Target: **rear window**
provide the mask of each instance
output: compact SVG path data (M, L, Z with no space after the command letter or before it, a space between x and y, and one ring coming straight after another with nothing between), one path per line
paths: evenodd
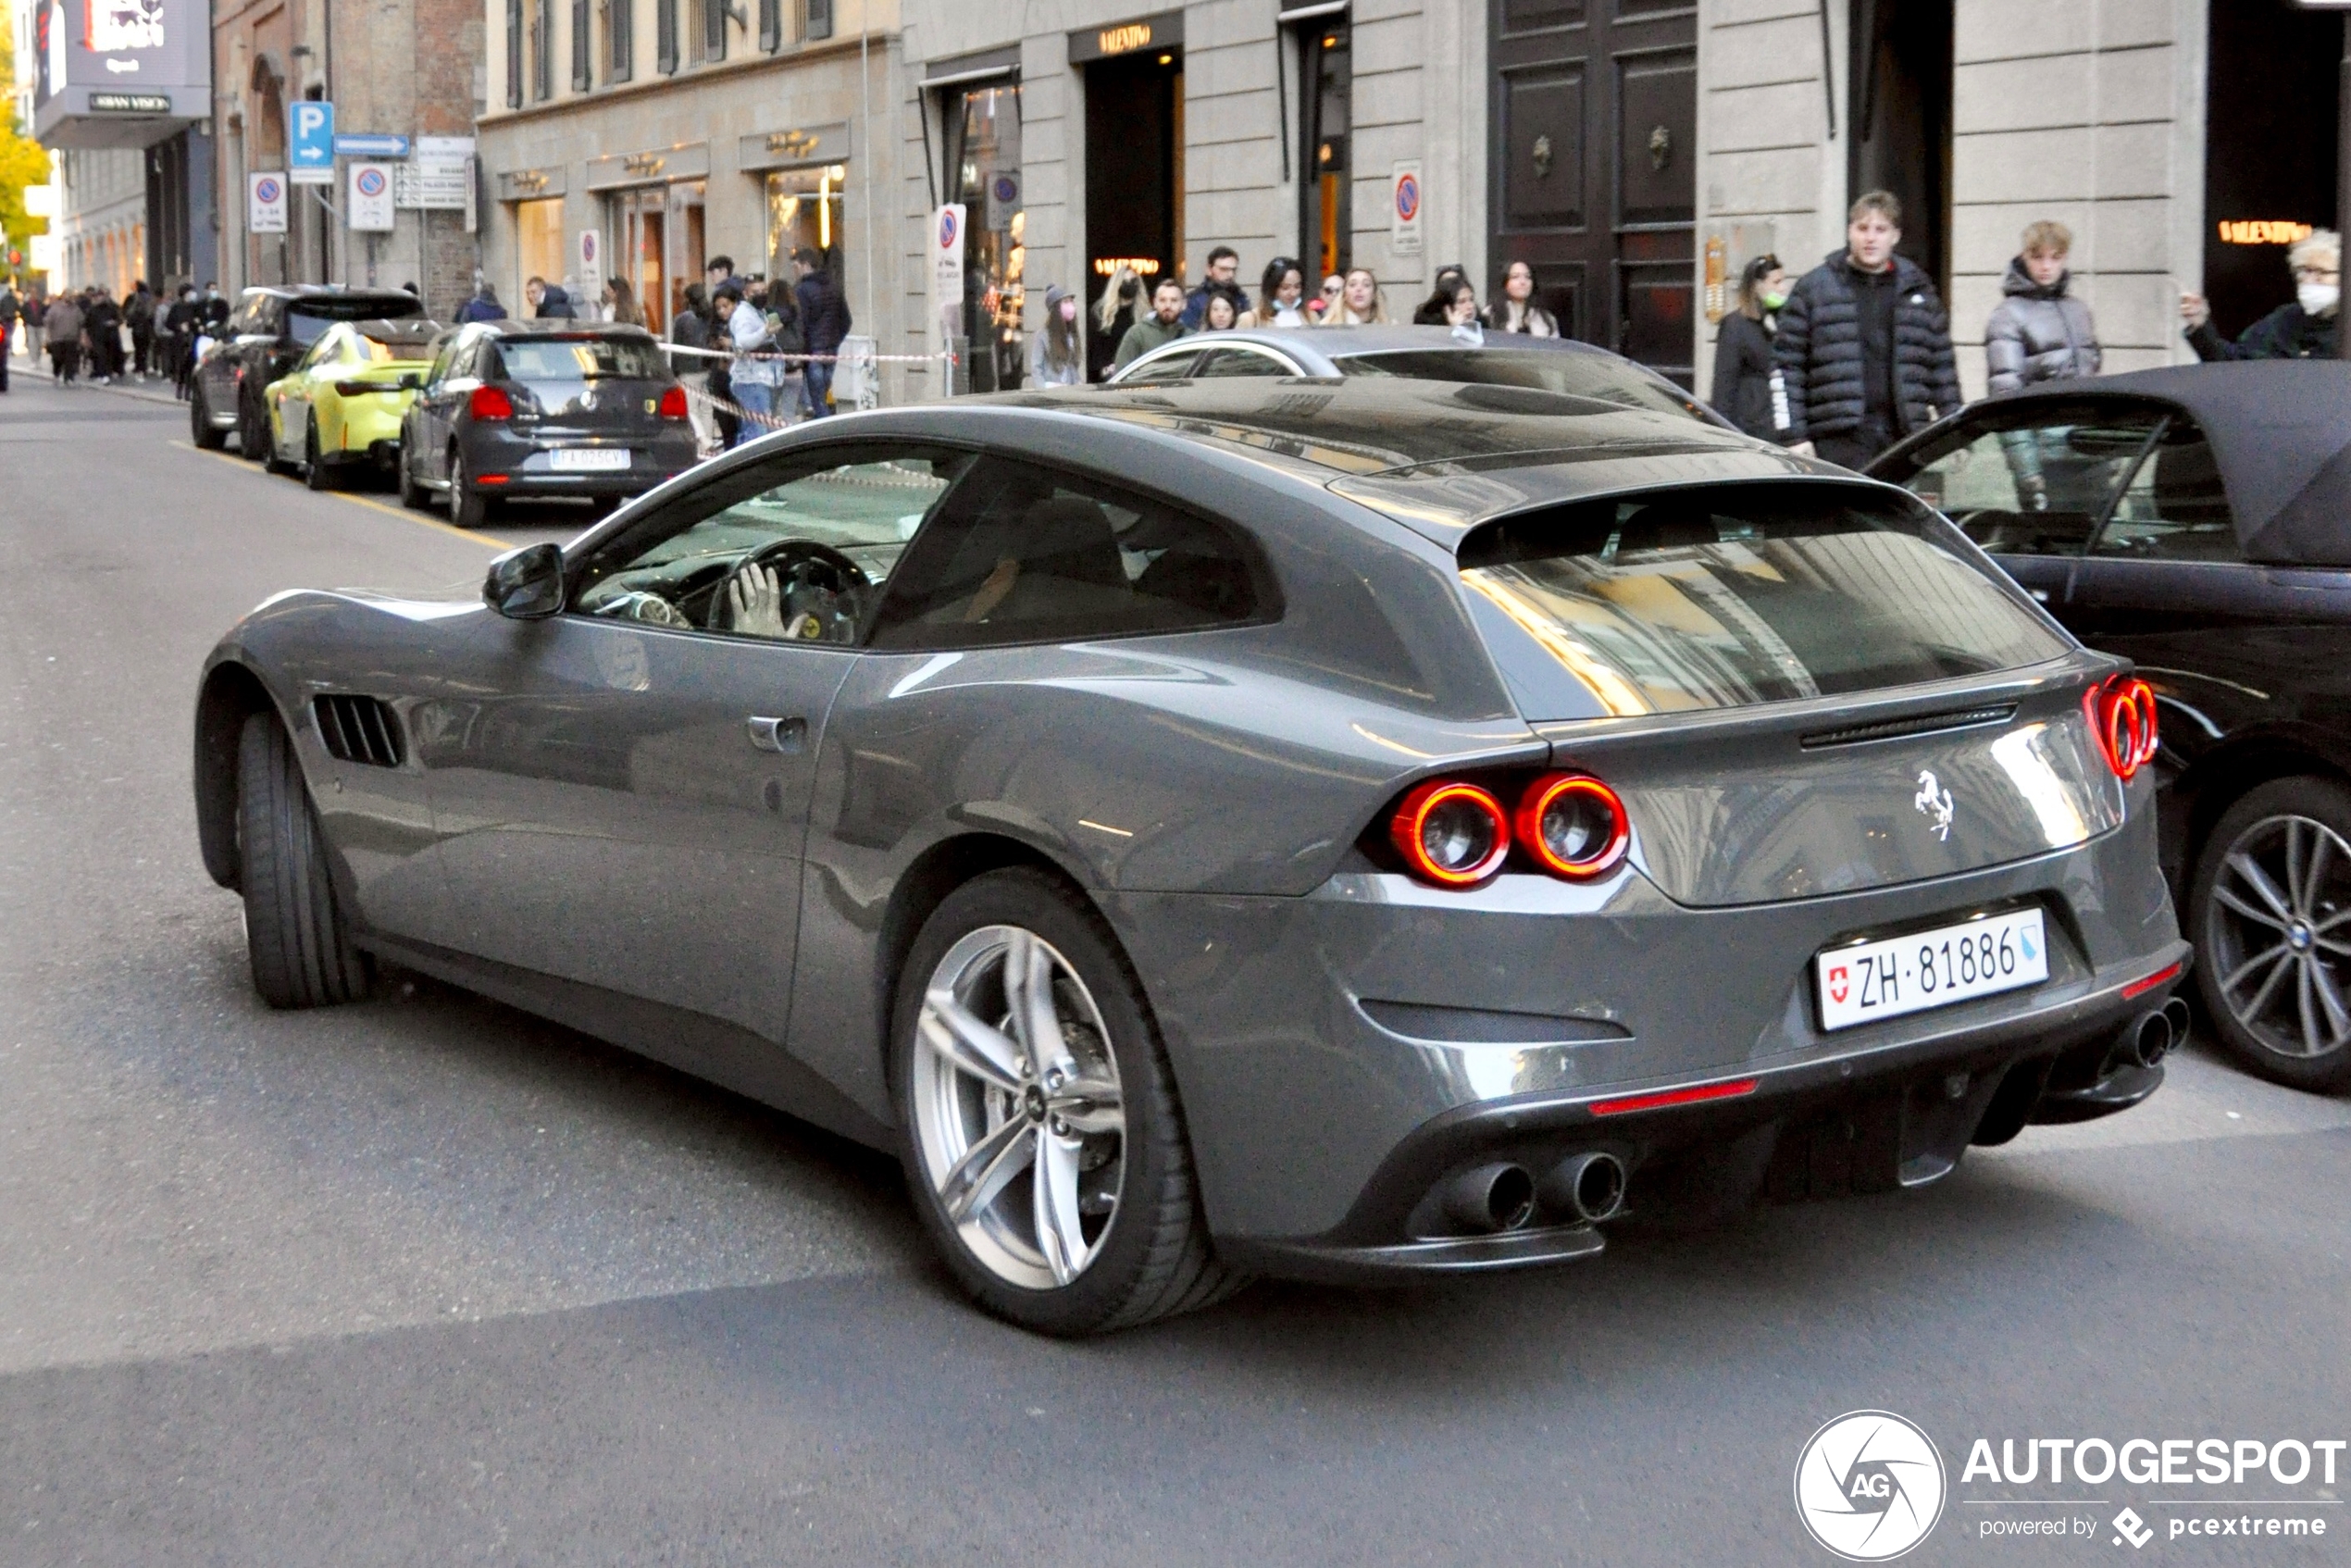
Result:
M604 379L664 379L666 374L662 355L653 341L632 337L584 337L577 338L505 340L497 343L495 352L503 365L504 379L526 383L569 382Z
M2028 666L2063 653L2068 642L2007 587L1966 557L1959 534L1938 519L1805 485L1711 489L1570 505L1486 526L1464 540L1458 557L1474 614L1525 716L1537 721L1704 710L1860 692Z
M1645 376L1624 362L1574 351L1462 347L1395 351L1346 356L1336 362L1345 375L1373 375L1427 380L1515 387L1585 398L1636 409L1674 414L1710 423L1700 406L1668 382Z
M295 342L305 346L315 342L335 322L377 318L391 319L424 314L421 301L409 296L391 298L374 297L347 299L308 298L293 301L288 308L287 330Z

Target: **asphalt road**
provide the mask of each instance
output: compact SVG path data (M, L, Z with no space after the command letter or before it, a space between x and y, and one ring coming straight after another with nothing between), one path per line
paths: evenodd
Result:
M267 593L304 583L474 591L491 547L370 495L320 494L191 446L178 409L105 390L58 392L20 374L0 417L0 1564L209 1562L1828 1563L1798 1525L1790 1478L1807 1437L1841 1412L1877 1407L1917 1421L1941 1450L1952 1502L1910 1562L2137 1558L2104 1523L2127 1502L2158 1529L2145 1554L2208 1562L2342 1562L2351 1553L2351 1454L2336 1483L2060 1487L1961 1480L1975 1437L2351 1437L2351 1105L2265 1087L2192 1050L2149 1106L2093 1128L2032 1131L1927 1192L1768 1212L1695 1238L1623 1238L1596 1263L1482 1283L1385 1294L1260 1286L1208 1314L1083 1346L1030 1339L967 1311L927 1259L889 1162L593 1041L421 980L348 1010L273 1015L247 987L237 905L198 866L187 790L193 672L218 631ZM2170 1538L2169 1522L2229 1499L2331 1522L2323 1539ZM2080 1515L2098 1527L2074 1538L1987 1537L1986 1522ZM554 516L491 530L506 540L565 535Z

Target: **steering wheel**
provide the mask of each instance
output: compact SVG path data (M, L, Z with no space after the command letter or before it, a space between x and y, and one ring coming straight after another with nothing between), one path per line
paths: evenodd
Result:
M834 547L813 541L783 539L750 551L696 596L706 596L702 604L685 607L697 623L715 628L724 627L728 615L726 586L747 569L765 567L776 573L781 596L780 612L788 639L844 644L855 642L863 615L875 585L869 576L854 560Z

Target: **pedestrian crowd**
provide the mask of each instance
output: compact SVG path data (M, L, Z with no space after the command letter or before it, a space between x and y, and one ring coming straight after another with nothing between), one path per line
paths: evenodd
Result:
M169 380L183 392L207 326L216 328L229 317L229 306L216 284L208 283L201 293L192 282L160 295L143 279L118 302L105 286L94 284L49 295L36 282L20 292L5 278L0 278L0 393L7 389L7 361L21 332L27 357L36 363L45 355L55 384L69 386L84 380L103 385L126 380Z

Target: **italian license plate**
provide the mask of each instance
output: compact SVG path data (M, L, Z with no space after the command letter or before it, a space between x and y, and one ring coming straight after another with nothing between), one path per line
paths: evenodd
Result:
M1831 950L1815 956L1816 978L1822 1028L1832 1031L2034 985L2048 978L2043 911L2036 907L1890 939Z
M553 468L561 471L604 471L624 470L630 467L631 454L627 448L556 448L551 454Z

